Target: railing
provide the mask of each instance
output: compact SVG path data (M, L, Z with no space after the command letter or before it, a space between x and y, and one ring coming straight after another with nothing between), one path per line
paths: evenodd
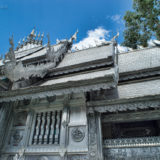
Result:
M137 147L152 146L160 146L160 137L158 136L156 137L146 137L134 138L130 138L114 139L108 139L104 140L104 148L114 148L129 147Z

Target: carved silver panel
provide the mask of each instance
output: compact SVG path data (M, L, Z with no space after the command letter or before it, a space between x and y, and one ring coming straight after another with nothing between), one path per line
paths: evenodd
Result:
M85 133L83 129L83 128L76 127L72 129L71 133L72 139L76 142L80 142L84 139L85 135Z
M11 140L10 138L9 144L13 146L23 145L22 141L24 133L24 130L14 130L12 133Z

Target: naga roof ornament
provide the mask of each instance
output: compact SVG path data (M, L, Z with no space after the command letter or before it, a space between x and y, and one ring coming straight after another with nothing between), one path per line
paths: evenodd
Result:
M31 78L38 77L42 78L47 74L48 70L57 66L58 64L63 58L66 53L69 52L72 46L73 42L73 40L76 40L76 38L78 31L68 40L67 39L59 41L56 45L51 45L49 35L47 36L48 38L48 42L47 46L42 46L43 39L44 38L44 34L43 32L40 36L40 32L37 37L35 33L35 29L33 29L31 33L27 36L27 40L23 39L23 45L21 49L26 45L31 44L40 44L41 46L39 49L44 51L45 52L46 59L45 57L46 63L40 63L34 64L24 65L23 61L19 58L18 54L22 54L24 51L24 56L28 50L26 49L25 51L25 49L20 52L20 41L18 44L18 49L14 50L13 35L9 40L9 42L11 46L8 53L6 55L4 61L4 71L3 71L6 77L13 83L20 80L26 80ZM32 49L36 48L37 46L38 45L34 45ZM30 56L34 53L29 53Z

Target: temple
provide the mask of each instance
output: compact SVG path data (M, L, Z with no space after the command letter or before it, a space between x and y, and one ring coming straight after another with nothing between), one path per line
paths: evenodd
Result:
M97 46L77 51L71 51L73 41L76 40L77 32L68 39L60 40L54 45L50 44L50 39L48 34L48 43L44 45L43 42L44 34L40 34L36 35L34 28L31 33L21 42L15 47L13 37L9 38L10 47L4 58L0 60L0 159L3 160L160 160L160 45L156 42L154 47L135 50L120 54L117 46L116 37L109 41Z

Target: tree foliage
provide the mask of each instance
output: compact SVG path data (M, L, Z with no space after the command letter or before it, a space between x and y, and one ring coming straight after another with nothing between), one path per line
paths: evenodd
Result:
M126 28L124 32L124 40L123 45L136 49L138 45L141 45L145 47L147 46L147 41L153 36L160 40L160 0L133 0L133 11L127 11L124 17L125 22L125 26Z

